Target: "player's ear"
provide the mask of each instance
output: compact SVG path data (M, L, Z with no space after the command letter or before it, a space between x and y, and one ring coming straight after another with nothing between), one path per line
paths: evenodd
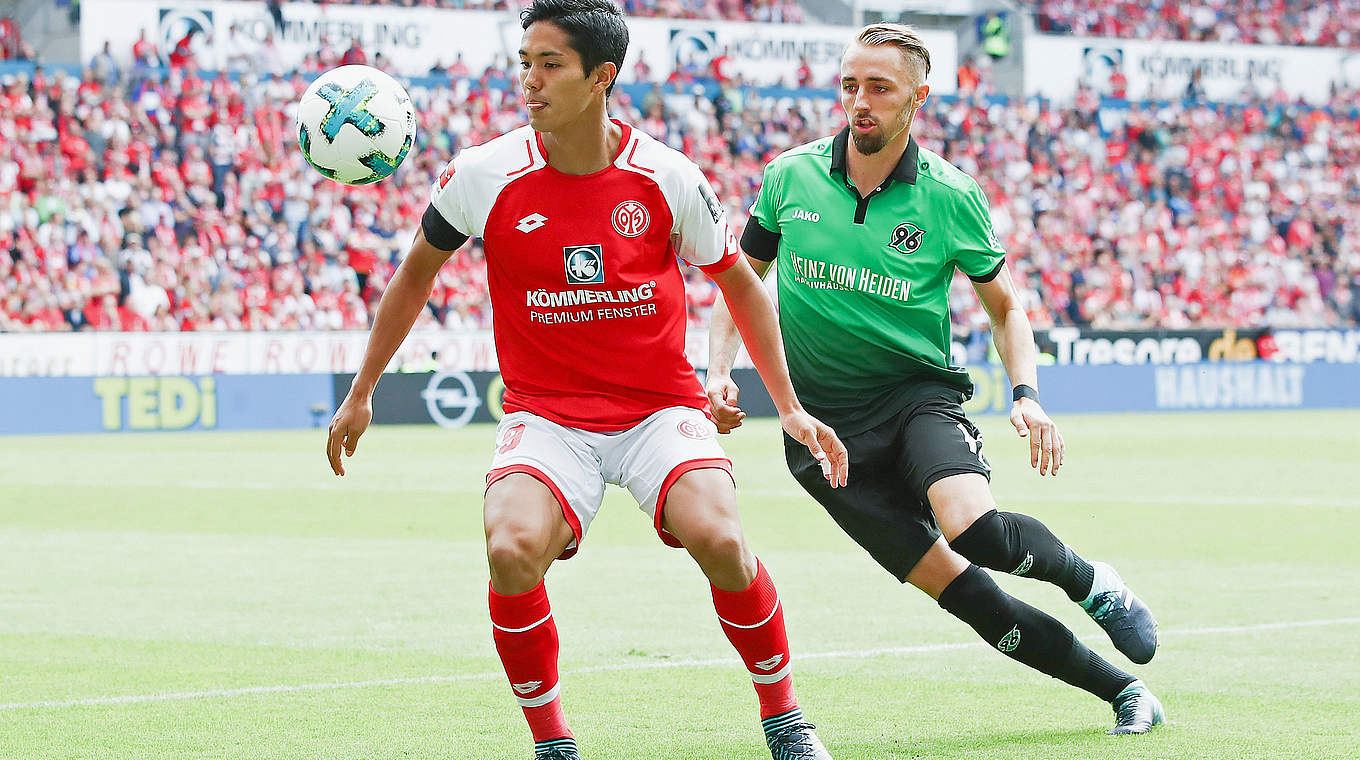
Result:
M618 66L612 62L607 61L600 64L593 70L592 75L594 81L592 87L592 91L602 92L607 94L614 83L618 73Z
M927 99L931 88L927 85L923 84L916 89L915 96L915 108L918 109L923 106Z

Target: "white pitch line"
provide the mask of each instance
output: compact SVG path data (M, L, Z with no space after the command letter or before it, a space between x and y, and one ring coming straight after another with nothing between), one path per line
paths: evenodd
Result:
M359 681L263 686L197 691L0 704L0 711L136 704L271 694L409 685L453 683L463 681L501 680L505 677L503 672L364 680ZM827 659L851 659L890 655L918 654L985 647L984 642L967 642L804 653L797 653L798 660ZM1161 635L1184 636L1223 634L1360 624L1360 617L1341 618L1197 628L1162 631ZM594 666L563 670L563 676L604 672L655 670L678 668L735 666L732 657L719 658L629 663ZM1082 638L1100 638L1095 635Z
M1251 496L1229 497L1135 496L1087 496L1063 494L1028 496L1009 496L998 501L1012 501L1030 503L1037 502L1110 504L1185 505L1260 505L1342 507L1351 508L1360 507L1360 500L1301 497L1269 497ZM740 489L737 493L762 496L802 496L806 493L799 489L770 489L750 488Z

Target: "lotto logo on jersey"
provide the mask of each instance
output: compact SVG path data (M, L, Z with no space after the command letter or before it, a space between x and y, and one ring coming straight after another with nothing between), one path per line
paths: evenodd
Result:
M602 246L596 245L588 245L568 246L564 248L564 259L567 284L596 284L604 282L604 276L602 256Z
M635 200L627 200L615 207L611 215L612 226L618 234L628 238L638 237L646 231L649 225L650 218L649 213L643 204Z

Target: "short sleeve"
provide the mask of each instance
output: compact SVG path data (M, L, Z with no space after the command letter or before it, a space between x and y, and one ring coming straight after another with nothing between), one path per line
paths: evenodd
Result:
M465 235L480 235L483 231L475 229L465 201L464 180L466 173L458 174L463 153L449 163L431 186L431 194L430 205L452 228Z
M764 168L761 188L751 209L751 219L758 222L763 229L777 235L782 234L779 222L778 209L782 192L782 184L777 162L772 162Z
M684 183L676 203L673 233L678 237L678 253L685 261L710 273L722 271L732 264L737 254L735 240L729 231L725 209L699 168L690 163L683 170Z
M971 183L970 189L959 199L959 207L954 217L955 247L954 260L959 269L975 282L987 282L995 278L1003 266L1006 254L997 237L992 224L988 202L984 193L975 183Z

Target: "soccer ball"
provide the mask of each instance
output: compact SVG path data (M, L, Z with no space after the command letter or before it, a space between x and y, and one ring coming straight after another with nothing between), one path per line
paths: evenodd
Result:
M393 77L375 68L363 65L346 65L324 72L303 93L297 105L297 133L300 150L310 165L327 178L350 185L370 184L391 175L410 151L415 133L415 112L409 95Z

